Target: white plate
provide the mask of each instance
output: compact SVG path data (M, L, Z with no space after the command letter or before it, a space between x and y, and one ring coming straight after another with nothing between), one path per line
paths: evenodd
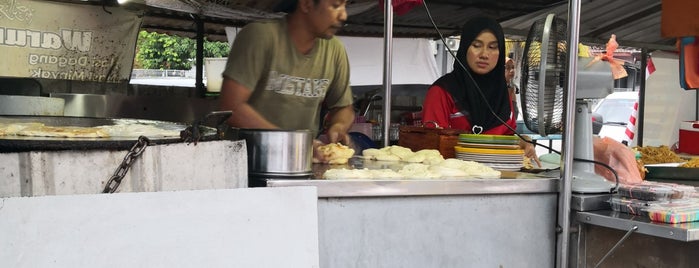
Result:
M524 158L523 155L506 155L508 156L500 155L493 155L477 154L459 153L455 153L456 158L467 159L492 160L488 162L510 162L517 161L522 162Z
M510 164L490 163L481 163L483 164L490 167L494 169L501 170L511 170L509 171L515 170L519 170L524 166L520 163L521 164Z

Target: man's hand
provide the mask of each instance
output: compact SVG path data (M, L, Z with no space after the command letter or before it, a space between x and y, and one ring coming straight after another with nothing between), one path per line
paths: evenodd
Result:
M347 129L348 131L348 128L340 125L341 124L337 124L330 126L327 130L327 136L330 143L335 143L339 142L346 145L351 145L351 139L348 134Z
M326 144L317 139L314 139L312 144L313 148L313 158L312 162L315 163L326 163L329 161L320 149L321 145L322 146Z
M326 132L329 142L330 143L334 143L339 142L349 146L351 142L349 135L347 134L352 125L354 121L354 108L350 105L343 107L335 108L330 110L328 116L328 122L325 124L328 126Z
M639 183L643 180L633 151L619 142L607 137L602 138L594 137L593 142L594 160L608 165L616 171L620 183L631 184ZM595 173L605 177L609 181L615 182L616 178L612 172L606 168L600 165L595 165Z

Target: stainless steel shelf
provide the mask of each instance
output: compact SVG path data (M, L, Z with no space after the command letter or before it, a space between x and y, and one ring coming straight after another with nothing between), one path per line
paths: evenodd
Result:
M653 236L676 240L688 242L699 240L699 222L693 222L673 224L659 223L650 221L647 217L629 214L608 210L599 210L601 211L575 212L575 219L581 223L628 231L635 227L639 228L635 232Z

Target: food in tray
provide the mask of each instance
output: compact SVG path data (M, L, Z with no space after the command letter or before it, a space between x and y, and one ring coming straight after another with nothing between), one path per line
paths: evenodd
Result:
M620 184L618 190L618 195L622 197L644 200L651 201L658 201L671 200L685 198L697 192L693 186L671 183L667 183L647 181L643 181L642 183L634 184Z
M671 163L683 162L683 160L667 146L663 145L655 147L653 146L635 147L633 148L641 153L641 161L645 164Z
M318 147L320 151L328 161L329 164L346 164L350 158L354 155L355 150L343 144L337 143L332 143L324 145Z
M651 201L629 198L621 196L611 196L613 197L609 200L612 210L630 214L645 216L649 215L646 210L647 210L651 204L666 203L670 201Z
M694 157L696 158L692 158L691 160L684 163L680 165L679 166L679 167L686 168L699 168L699 157Z
M647 213L651 221L670 223L681 223L686 222L699 221L699 202L695 199L688 199L679 201L655 204L651 204L646 210Z
M400 170L396 171L389 169L349 169L343 168L327 170L322 177L326 179L457 179L476 178L491 179L500 178L501 172L477 162L454 159L447 159L434 164L412 163L404 165Z

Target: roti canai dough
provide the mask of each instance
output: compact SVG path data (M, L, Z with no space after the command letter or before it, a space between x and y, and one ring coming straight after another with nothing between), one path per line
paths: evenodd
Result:
M418 163L412 163L404 165L399 171L394 171L390 169L381 169L373 170L365 168L363 169L329 169L322 176L327 179L491 179L500 177L501 172L482 164L471 161L465 161L457 159L447 159L433 165Z
M152 137L179 137L181 130L173 130L163 129L153 125L135 124L111 125L107 125L92 127L64 126L46 126L45 124L36 122L30 122L28 123L18 123L0 124L0 136L14 136L37 137L77 138L97 138L120 137L137 137L141 136Z
M331 143L329 144L323 145L318 148L323 155L328 161L329 164L346 164L350 158L354 155L354 149L339 143Z
M408 148L396 145L388 146L380 149L370 148L362 151L363 158L367 159L381 161L385 161L415 163L432 164L436 164L444 160L444 159L438 150L432 149L425 149L414 152Z
M18 136L41 137L51 137L74 138L100 138L109 137L109 134L103 130L93 127L74 127L68 126L64 127L58 126L47 126L44 125L40 126L33 126L24 128L15 133Z

